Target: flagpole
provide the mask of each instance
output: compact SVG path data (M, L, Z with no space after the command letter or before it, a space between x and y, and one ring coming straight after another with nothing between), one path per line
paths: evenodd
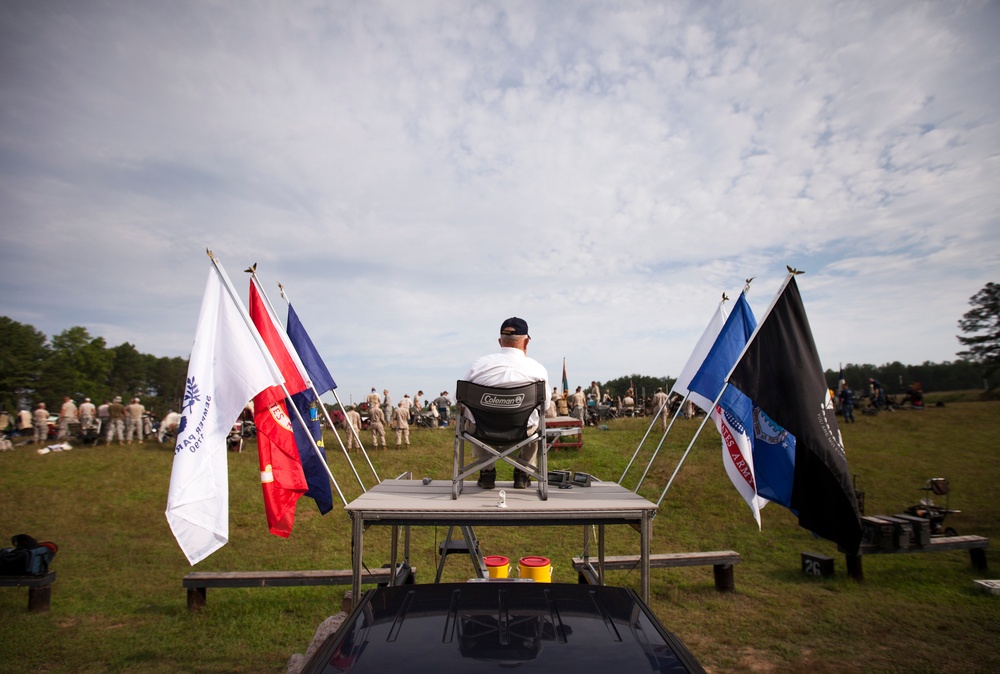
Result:
M229 278L219 261L210 250L207 250L208 255L219 272L231 297L239 309L242 317L250 329L272 372L277 374L282 381L281 387L286 397L290 398L283 376L248 313L240 300L238 295ZM335 479L327 466L327 471L345 506L348 504ZM296 407L296 413L303 424L301 417ZM319 453L318 447L313 443L315 450Z
M740 355L736 360L729 373L725 379L724 384L717 397L713 403L710 410L706 410L706 415L689 444L657 502L657 508L662 501L685 460L708 420L711 416L728 386L728 379L734 370L750 342L756 334L760 327L760 323L758 323L750 339L746 342ZM741 295L745 297L749 290L753 277L746 279ZM777 295L768 309L769 313L777 299ZM724 293L723 298L723 303L727 299Z
M693 446L711 415L711 409L706 415L677 465L666 486L660 496L656 504L658 508L687 457ZM723 394L728 386L728 383L726 383L713 403L712 410L717 406Z
M310 441L311 445L346 507L347 502L329 466L309 428L305 422L297 405L293 401L289 406L294 409L295 415ZM277 317L275 311L255 274L256 263L248 271L251 275L251 280L256 286L259 293L263 298L269 313L269 320L276 321ZM315 393L315 387L312 383L307 372L301 372L305 369L296 362L296 366L304 380ZM282 342L292 353L296 350L286 343L284 333L278 330L281 336ZM284 390L286 399L291 401L291 396L286 387ZM319 395L317 393L317 402L322 405ZM362 482L361 486L363 493L365 489ZM276 324L280 327L280 321Z
M624 470L619 482L621 484L638 454L642 446L648 437L653 427L659 419L659 417L663 409L663 408L667 404L666 400L653 417L648 429L638 445L629 462Z
M678 409L665 431L658 444L657 448L651 456L646 468L637 485L635 491L637 492L649 471L651 466L678 416L683 409L684 404L689 400L690 392L686 387L690 382L691 375L687 374L688 381L684 383L685 392L685 396ZM709 323L691 355L688 362L684 367L681 373L681 377L684 377L691 363L691 358L694 358L697 353L703 339L710 328L718 313L723 311L723 306L728 300L727 295L723 291L721 300ZM621 478L619 484L623 481L626 475L642 446L659 417L660 412L658 412L632 457ZM674 388L680 383L680 379L675 381ZM670 395L674 394L674 389L671 389ZM668 403L670 398L668 394L667 403Z
M637 493L648 473L663 444L673 425L676 420L680 415L683 409L684 404L688 402L688 396L685 397L671 419L670 423L666 429L650 459L634 491Z
M316 395L322 409L325 417L333 432L356 476L360 482L361 480L338 433L326 407L323 405L318 392L316 392L315 386L310 382ZM366 451L356 430L352 424L347 423L347 425L358 444L377 482L382 482ZM334 387L330 392L332 392L343 415L347 418L347 412ZM287 295L283 286L279 281L278 285L281 296L286 301L286 305L291 306L290 300ZM364 491L364 486L362 483L362 488Z

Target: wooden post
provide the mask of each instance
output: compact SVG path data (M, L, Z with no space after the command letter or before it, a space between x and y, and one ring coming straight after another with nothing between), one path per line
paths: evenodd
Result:
M969 550L971 563L974 568L980 571L988 571L988 566L986 556L986 550L983 548L970 548Z
M735 592L734 569L732 564L713 565L713 570L716 589L720 592Z
M862 554L855 555L848 553L846 556L846 564L849 577L850 577L857 581L863 581L863 573Z
M187 604L188 610L194 612L198 611L205 606L207 598L207 588L203 587L189 587L187 594Z
M46 612L50 609L51 585L45 585L37 587L29 587L28 600L28 611Z

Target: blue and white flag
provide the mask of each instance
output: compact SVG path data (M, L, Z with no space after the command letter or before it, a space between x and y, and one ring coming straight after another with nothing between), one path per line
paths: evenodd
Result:
M179 425L165 514L173 534L189 562L194 565L228 542L228 503L227 436L248 402L263 389L282 384L283 378L269 364L237 304L222 282L221 271L213 268L209 272L188 367L181 421Z
M760 510L768 502L759 496L754 466L752 430L753 426L753 405L749 398L736 389L726 386L726 379L756 327L756 321L743 293L741 293L717 338L689 385L690 391L703 397L722 439L722 456L724 467L731 481L750 508L759 528L761 525ZM717 405L711 405L719 397Z
M698 371L725 324L728 314L724 301L721 301L716 309L670 392L675 393L683 397L687 397L699 407L707 411L712 405L712 400L707 400L701 395L690 390L689 386L692 379Z

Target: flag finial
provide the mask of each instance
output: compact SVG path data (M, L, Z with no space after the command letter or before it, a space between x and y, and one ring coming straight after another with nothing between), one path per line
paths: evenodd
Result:
M745 285L743 290L744 294L748 293L750 286L751 282L753 281L755 277L752 277L745 279Z
M722 294L722 302L726 302L729 299L726 293L724 291Z
M251 265L251 266L244 270L246 273L255 274L257 264L256 262Z
M794 275L798 275L804 273L804 271L797 270L797 269L790 266L786 265L786 269L787 269L789 274Z

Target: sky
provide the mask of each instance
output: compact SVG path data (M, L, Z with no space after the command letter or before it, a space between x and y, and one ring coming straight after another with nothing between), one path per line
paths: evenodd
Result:
M342 401L360 401L373 386L394 395L451 391L476 357L495 350L500 323L510 315L526 318L532 338L528 351L558 380L565 357L571 387L633 374L677 376L724 293L734 299L751 276L749 302L760 319L790 266L806 272L797 279L824 369L850 363L955 361L959 320L972 296L1000 273L1000 2L842 1L705 2L199 1L0 0L0 314L53 336L73 326L152 355L188 357L213 250L246 303L249 264L283 319L279 281L335 377Z

